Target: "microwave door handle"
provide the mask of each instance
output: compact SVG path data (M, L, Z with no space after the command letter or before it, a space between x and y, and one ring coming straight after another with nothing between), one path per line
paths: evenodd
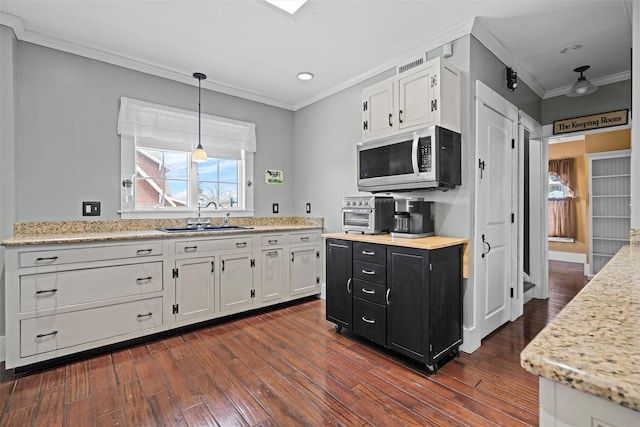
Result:
M414 137L412 147L412 165L414 173L417 176L421 175L420 174L418 163L418 151L419 135L416 131L416 133L414 133Z

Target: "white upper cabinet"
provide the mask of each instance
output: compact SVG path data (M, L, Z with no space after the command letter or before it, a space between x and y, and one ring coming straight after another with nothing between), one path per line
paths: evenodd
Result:
M423 64L406 70L393 77L366 88L362 92L362 140L366 141L410 130L436 125L441 126L456 132L460 132L460 71L438 57Z

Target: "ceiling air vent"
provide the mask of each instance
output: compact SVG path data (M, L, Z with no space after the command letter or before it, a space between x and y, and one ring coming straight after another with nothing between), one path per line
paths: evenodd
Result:
M425 62L425 58L424 57L420 57L420 58L414 60L398 67L397 70L397 74L401 74L405 72L421 65Z

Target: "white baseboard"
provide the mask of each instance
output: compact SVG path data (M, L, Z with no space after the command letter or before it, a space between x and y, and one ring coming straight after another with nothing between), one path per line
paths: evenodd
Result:
M590 264L585 263L584 266L584 275L586 276L593 277L593 275L591 273Z
M320 298L324 300L326 300L326 283L322 283L321 287L321 291Z
M5 345L6 341L6 337L4 336L0 336L0 362L4 362L6 359L6 349Z
M568 262L575 263L586 264L586 254L575 253L561 252L553 251L549 251L549 260Z

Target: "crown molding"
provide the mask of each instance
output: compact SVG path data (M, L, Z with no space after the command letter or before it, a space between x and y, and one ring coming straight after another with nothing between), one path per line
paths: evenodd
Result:
M409 59L413 59L417 56L423 56L428 52L447 43L454 41L466 35L470 34L473 26L474 20L472 19L450 29L436 38L430 40L427 44L423 44L379 65L368 71L331 88L306 98L294 104L293 109L295 111L339 92L352 86L362 82L383 72L392 69L405 62Z
M477 39L501 61L517 71L519 80L523 82L537 95L542 98L545 92L544 88L526 69L521 62L514 58L513 56L506 48L491 32L484 23L481 17L474 20L472 35Z
M629 70L624 72L618 73L611 75L598 78L594 79L590 79L593 85L597 86L601 86L622 81L629 80L631 77L631 73ZM572 88L573 84L561 87L549 90L544 93L543 99L547 99L550 98L564 95Z
M168 68L154 63L142 61L116 53L94 48L45 35L25 28L24 22L16 16L0 12L0 24L11 27L19 40L70 53L122 67L194 86L198 86L192 77L192 71ZM257 93L244 90L240 88L222 84L211 80L202 81L202 88L285 109L292 110L292 104Z

